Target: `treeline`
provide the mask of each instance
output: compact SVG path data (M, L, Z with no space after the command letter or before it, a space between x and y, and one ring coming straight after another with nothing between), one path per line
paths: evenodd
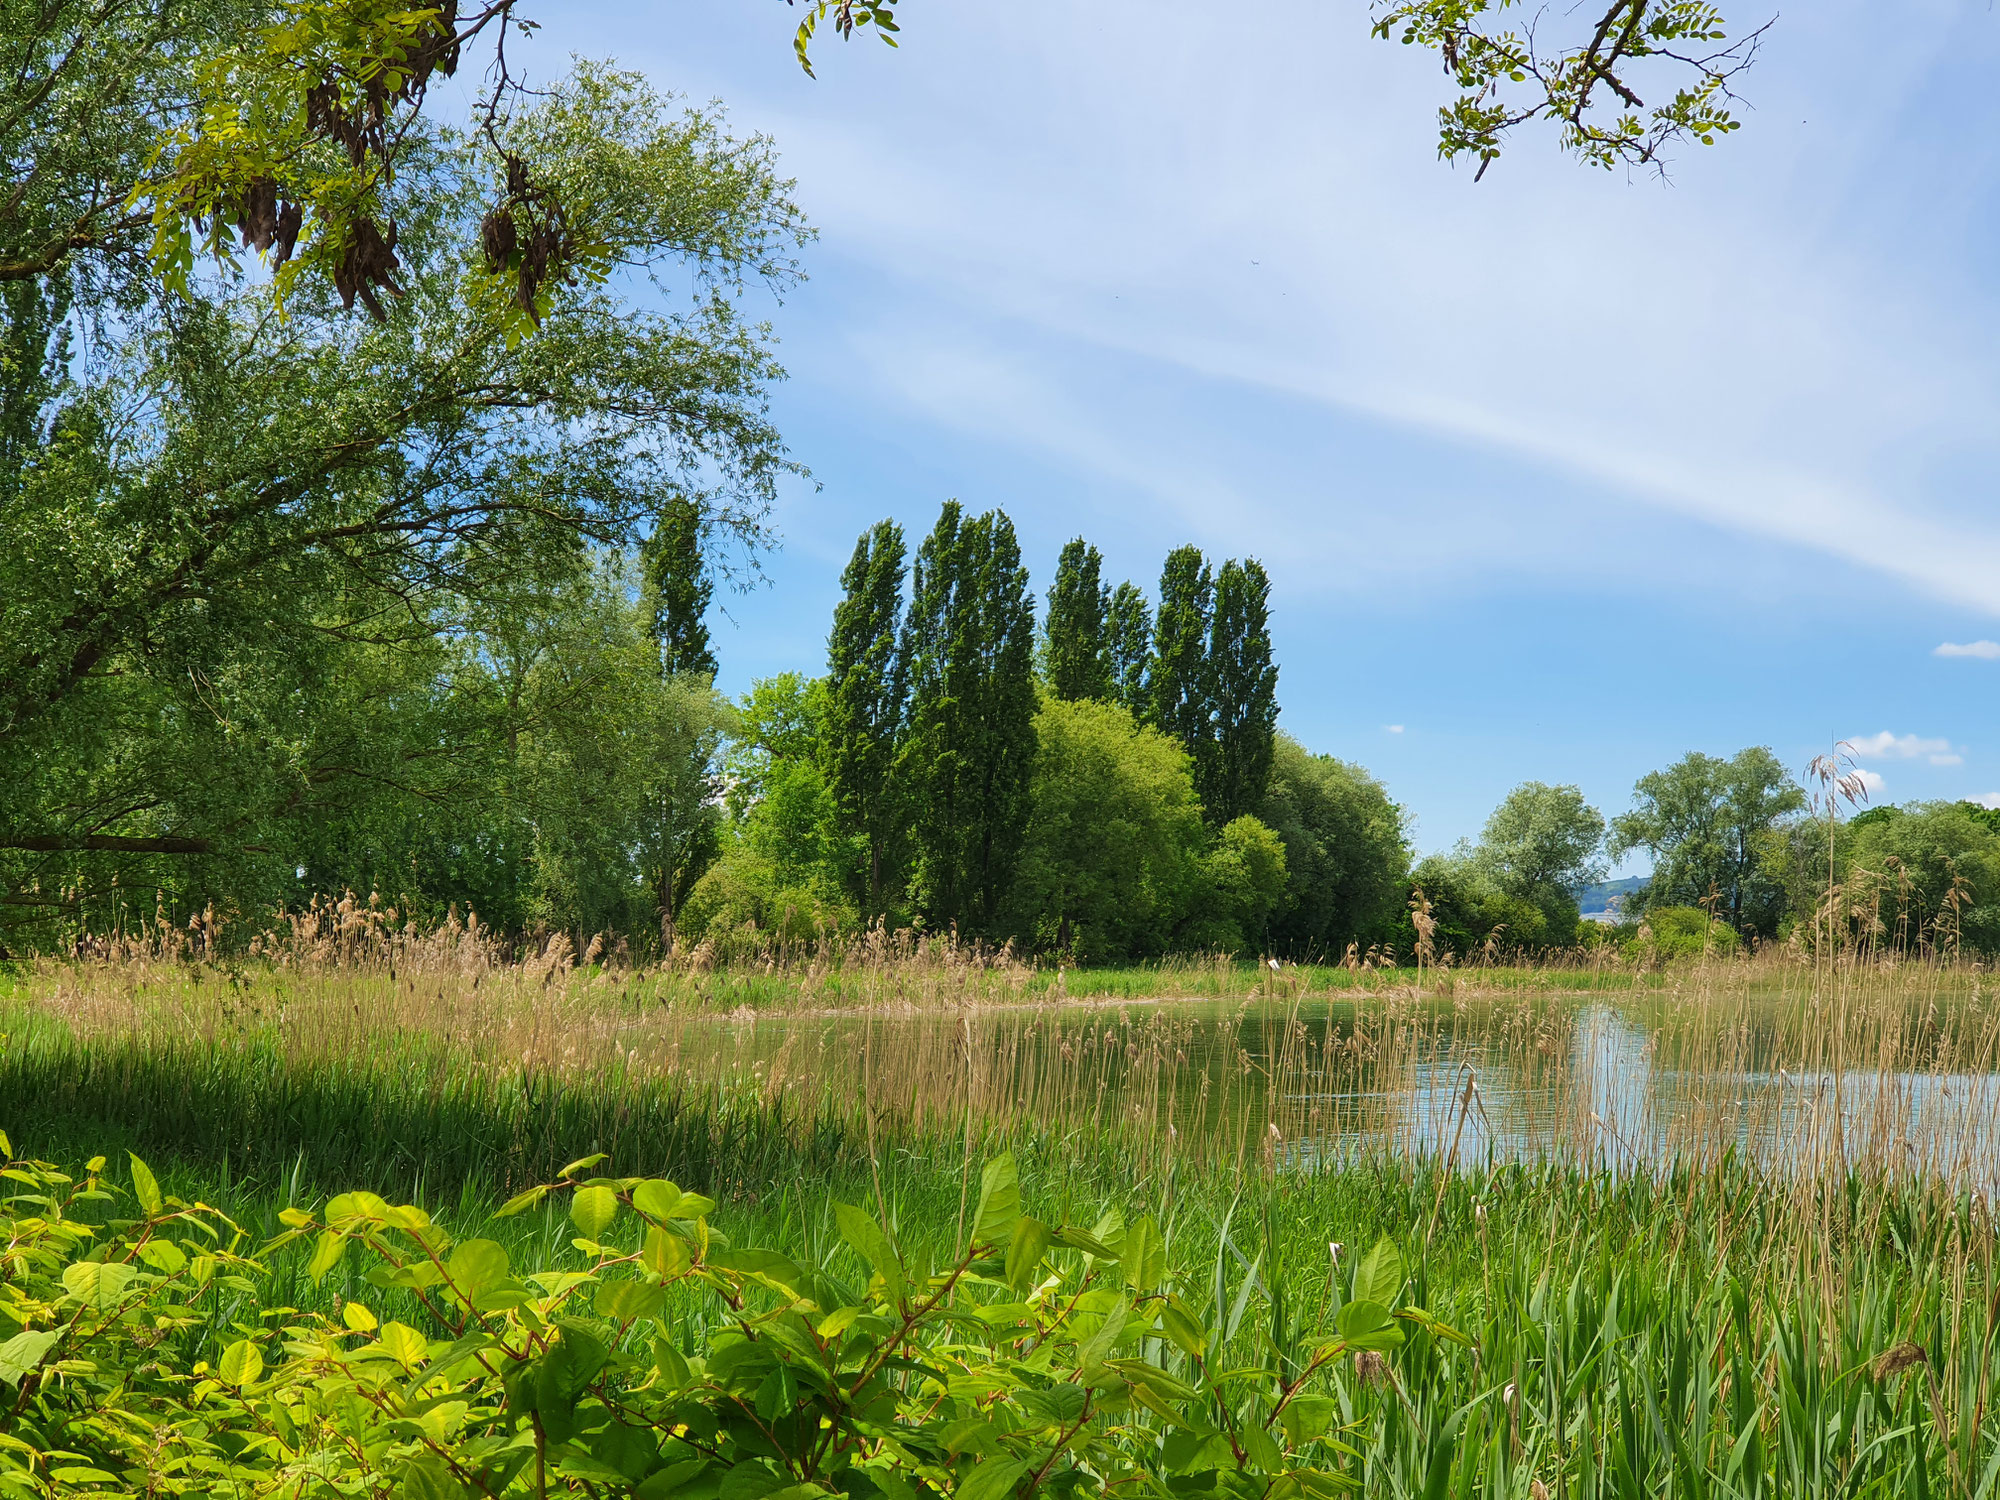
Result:
M1402 915L1393 938L1406 956L1416 948L1420 918L1433 951L1443 954L1530 952L1614 942L1642 955L1775 943L1880 951L2000 953L2000 812L1961 800L1866 807L1858 779L1822 759L1810 788L1801 785L1768 747L1749 747L1728 758L1695 752L1636 781L1631 809L1607 821L1573 786L1522 785L1495 810L1478 841L1421 860L1409 874L1415 910ZM1652 872L1607 924L1580 920L1575 894L1605 877L1606 861L1648 855Z
M788 674L758 684L744 701L722 771L716 859L670 918L677 937L723 941L768 934L798 936L875 922L950 931L1095 962L1200 948L1335 947L1382 926L1397 910L1408 859L1401 812L1368 774L1280 736L1267 574L1255 559L1212 563L1191 546L1167 556L1155 601L1132 583L1107 584L1099 550L1078 538L1061 551L1041 624L1012 523L1001 510L970 517L954 501L910 555L902 528L885 520L860 537L842 579L823 677Z

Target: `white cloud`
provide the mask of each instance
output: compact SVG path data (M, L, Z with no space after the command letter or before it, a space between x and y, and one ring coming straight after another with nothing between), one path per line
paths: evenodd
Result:
M1482 186L1432 160L1435 67L1413 49L1384 49L1350 23L1320 47L1272 48L1271 37L1325 32L1319 9L1284 0L1254 29L1219 11L1162 29L1136 0L1107 0L1090 30L1028 22L1000 37L970 12L926 20L923 64L864 70L844 54L802 114L767 119L813 200L829 246L903 289L919 286L1010 331L1347 415L1421 445L1440 437L1576 476L1617 508L1673 514L1887 573L1930 595L2000 615L2000 528L1972 487L1919 476L1988 472L1999 448L1985 420L2000 389L1992 334L2000 303L1963 292L1987 281L1960 251L1977 237L1898 230L1945 181L1991 186L1983 145L1884 153L1941 68L1995 52L1995 30L1933 4L1933 26L1899 28L1850 0L1794 17L1756 75L1758 118L1723 150L1688 153L1672 190L1580 170L1543 135L1525 135ZM1117 412L1095 363L1074 359L990 414L1019 442L1159 490L1178 508L1234 506L1214 424L1186 433ZM1306 465L1257 494L1302 547L1346 535L1350 515ZM1501 562L1512 567L1569 542L1541 499L1510 493ZM1436 538L1409 526L1397 556L1404 569L1433 563ZM1599 288L1645 287L1608 317ZM1209 458L1187 475L1184 448Z
M1990 792L1966 797L1962 800L1990 809L2000 809L2000 792Z
M1985 660L2000 660L2000 642L1982 639L1966 643L1944 642L1935 648L1933 654L1945 658L1973 658Z
M1897 735L1886 729L1872 735L1850 737L1844 742L1857 757L1873 759L1891 758L1910 759L1922 756L1929 757L1934 765L1962 764L1961 758L1953 752L1951 742L1944 738L1926 738L1911 734Z
M1401 724L1391 724L1382 726L1386 732L1391 734L1400 735L1405 732L1405 726Z
M1865 768L1858 768L1853 774L1858 777L1870 799L1878 797L1885 787L1885 780L1880 774Z

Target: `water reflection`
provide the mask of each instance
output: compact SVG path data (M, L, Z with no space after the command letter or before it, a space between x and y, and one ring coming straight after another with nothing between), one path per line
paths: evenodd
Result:
M1640 1006L1543 998L1485 1010L1372 1003L1366 998L1308 1003L1152 1004L939 1013L744 1017L713 1024L707 1056L686 1037L676 1044L676 1066L724 1073L770 1096L801 1091L838 1107L869 1105L877 1119L948 1129L970 1109L982 1117L1126 1132L1154 1145L1296 1166L1380 1153L1428 1156L1470 1167L1493 1161L1555 1160L1617 1172L1672 1163L1709 1164L1728 1151L1772 1169L1868 1164L1939 1174L1973 1191L2000 1192L2000 1076L1978 1071L1904 1066L1916 1056L1950 1057L1934 1036L1907 1046L1899 1019L1840 1051L1884 1066L1800 1067L1814 1053L1741 1015L1701 1016L1702 1029Z

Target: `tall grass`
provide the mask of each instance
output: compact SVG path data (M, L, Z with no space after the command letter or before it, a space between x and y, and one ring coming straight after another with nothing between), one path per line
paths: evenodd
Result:
M1343 1368L1336 1394L1371 1435L1355 1469L1370 1493L1526 1495L2000 1495L1993 1200L2000 1034L1988 976L1969 963L1834 963L1776 956L1649 973L1598 969L1426 971L1278 971L1204 961L1149 972L1151 994L1082 995L1089 983L946 945L875 956L812 954L747 970L629 971L548 955L515 965L467 934L396 945L274 952L234 964L138 953L19 970L0 1008L0 1120L21 1150L69 1159L127 1145L168 1169L168 1180L270 1227L284 1203L358 1185L418 1199L469 1225L501 1195L593 1150L611 1151L619 1171L665 1175L718 1197L725 1231L813 1258L834 1254L833 1199L881 1204L904 1242L952 1245L969 1164L1004 1140L1021 1155L1031 1211L1088 1223L1106 1203L1163 1217L1173 1260L1191 1284L1219 1262L1308 1325L1353 1248L1387 1232L1409 1249L1431 1309L1477 1337L1476 1357L1421 1341L1384 1369ZM530 1215L497 1232L559 1251L564 1225Z

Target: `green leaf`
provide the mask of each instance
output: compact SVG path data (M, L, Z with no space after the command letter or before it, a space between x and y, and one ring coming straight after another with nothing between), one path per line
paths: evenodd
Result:
M338 1265L345 1253L347 1245L347 1236L329 1230L321 1232L308 1267L308 1277L317 1285Z
M66 1291L80 1304L104 1312L116 1307L137 1272L130 1264L87 1262L74 1263L64 1269L62 1280Z
M1052 1232L1052 1244L1075 1249L1103 1260L1115 1262L1119 1257L1118 1251L1098 1239L1094 1235L1071 1226L1064 1226Z
M1181 1305L1178 1298L1170 1298L1160 1309L1162 1329L1172 1341L1188 1354L1199 1357L1205 1353L1206 1339L1202 1329Z
M679 1235L660 1228L648 1228L642 1247L641 1262L645 1268L663 1279L675 1277L686 1271L693 1262L689 1246Z
M886 1233L871 1215L851 1205L835 1201L833 1208L841 1236L865 1260L884 1283L885 1295L890 1302L899 1302L903 1296L906 1283L902 1265Z
M1352 1298L1356 1301L1372 1302L1387 1308L1397 1304L1406 1278L1401 1253L1387 1237L1379 1240L1356 1266L1353 1282Z
M549 1188L545 1186L536 1186L516 1195L508 1200L493 1214L493 1218L503 1218L515 1216L538 1203L548 1195Z
M656 1316L664 1305L665 1290L657 1285L635 1280L621 1280L599 1283L592 1304L599 1315L617 1323L627 1323Z
M497 1242L484 1239L462 1241L455 1247L446 1265L447 1275L462 1297L469 1301L508 1279L511 1268L508 1252Z
M1165 1245L1151 1216L1140 1219L1127 1230L1122 1249L1121 1261L1126 1285L1143 1294L1149 1293L1156 1287L1165 1270Z
M1014 1222L1020 1215L1020 1194L1017 1168L1011 1152L1004 1152L986 1163L982 1171L981 1189L974 1231L975 1242L989 1244L1003 1244L1010 1241Z
M956 1500L1003 1500L1012 1493L1019 1480L1031 1470L1028 1462L1015 1459L989 1459L978 1464L956 1490Z
M1034 1218L1023 1215L1015 1221L1005 1257L1005 1280L1017 1290L1025 1291L1032 1283L1053 1238L1048 1227Z
M562 1178L567 1179L608 1159L608 1153L599 1152L576 1160L563 1167L558 1175Z
M1131 1309L1122 1301L1108 1314L1100 1327L1083 1342L1078 1351L1079 1376L1087 1381L1096 1379L1102 1370L1104 1360L1123 1338Z
M1424 1309L1413 1306L1405 1306L1396 1313L1397 1317L1415 1324L1436 1336L1466 1347L1473 1347L1476 1341L1455 1327L1444 1322Z
M128 1153L135 1195L147 1218L157 1217L162 1211L163 1199L155 1177L143 1161L135 1155Z
M1262 1426L1253 1421L1244 1424L1238 1438L1249 1464L1273 1477L1284 1468L1283 1455L1276 1442Z
M0 1382L18 1386L26 1375L36 1368L60 1336L56 1330L23 1331L0 1345Z
M679 1212L684 1196L675 1184L661 1180L651 1180L641 1183L632 1191L633 1207L648 1217L663 1222L681 1216Z
M1354 1301L1345 1305L1335 1317L1335 1326L1343 1341L1351 1350L1379 1350L1396 1347L1404 1341L1404 1336L1387 1307L1371 1301Z
M584 1239L594 1242L598 1241L614 1220L620 1207L616 1194L610 1188L600 1185L579 1189L573 1198L570 1208L570 1219Z
M216 1367L216 1375L224 1382L241 1388L256 1382L262 1374L264 1363L260 1350L247 1339L239 1339L225 1349Z
M378 1347L407 1369L415 1369L426 1359L429 1344L420 1332L402 1322L390 1322L382 1326L378 1335Z

